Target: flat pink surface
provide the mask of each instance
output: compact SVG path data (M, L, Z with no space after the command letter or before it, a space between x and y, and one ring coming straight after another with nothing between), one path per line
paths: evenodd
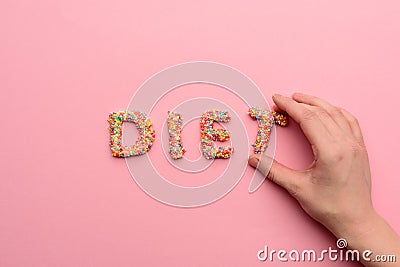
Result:
M266 245L275 249L324 249L335 244L335 238L306 215L285 191L267 181L254 195L247 192L251 171L250 167L235 189L220 201L202 208L188 209L175 208L161 204L141 191L129 174L124 160L112 158L108 146L107 117L109 112L124 109L135 91L147 78L166 67L183 62L197 60L210 60L233 66L252 78L268 97L275 92L288 95L295 91L315 94L349 110L359 118L369 152L373 178L373 198L376 209L400 232L399 202L400 184L398 172L400 148L398 114L400 90L400 5L398 1L320 1L195 1L59 0L2 0L0 5L0 77L2 125L0 135L0 266L268 266L279 266L283 263L258 262L256 252ZM278 129L277 160L295 168L303 168L311 162L310 148L294 123L286 129ZM195 132L188 126L186 134L187 144L191 149L198 140L189 137ZM355 266L359 264L324 261L326 266ZM290 266L318 266L322 263L290 263ZM193 183L201 184L211 179L200 175Z

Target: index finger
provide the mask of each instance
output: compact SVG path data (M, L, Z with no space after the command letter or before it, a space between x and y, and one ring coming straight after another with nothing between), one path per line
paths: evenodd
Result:
M330 135L327 129L321 121L318 115L313 111L307 107L307 104L299 103L288 97L283 96L278 94L274 94L272 98L277 107L281 110L285 112L297 122L300 126L304 134L311 144L317 145L325 143L330 139Z

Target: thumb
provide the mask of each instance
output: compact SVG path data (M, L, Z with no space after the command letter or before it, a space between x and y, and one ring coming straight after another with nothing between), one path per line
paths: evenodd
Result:
M249 165L255 168L263 174L270 180L275 183L287 190L293 196L297 194L299 186L301 180L300 173L283 165L279 163L275 160L265 155L261 154L262 155L251 155L248 161Z

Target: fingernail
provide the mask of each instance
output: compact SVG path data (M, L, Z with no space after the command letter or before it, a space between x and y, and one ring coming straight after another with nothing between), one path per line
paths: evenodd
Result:
M297 97L295 96L299 97L297 96L302 96L305 94L298 92L294 92L292 95L292 97Z
M251 156L248 161L249 165L255 168L257 168L257 166L259 162L259 158L255 156Z
M272 95L272 97L273 99L283 97L283 95L275 93Z

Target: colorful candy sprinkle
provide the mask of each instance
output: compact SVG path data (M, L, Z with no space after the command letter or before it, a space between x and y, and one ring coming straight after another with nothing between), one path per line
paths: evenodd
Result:
M287 116L285 114L281 114L274 111L273 110L272 114L274 118L274 123L280 126L285 127L287 125L288 121Z
M256 142L252 145L254 148L254 153L257 154L263 153L265 150L267 148L271 133L271 129L274 123L278 124L280 126L285 127L288 122L286 115L275 112L275 111L271 112L268 110L263 110L257 107L253 107L249 109L248 114L254 119L258 120L258 129L257 133Z
M172 112L168 112L168 118L167 123L168 121L169 143L169 152L170 156L174 159L178 159L182 158L186 151L184 147L183 146L181 139L182 123L182 118L181 114L176 113Z
M108 120L109 124L110 125L108 129L110 133L110 145L112 156L117 157L126 157L142 155L148 152L151 148L155 139L155 133L153 128L152 123L145 113L140 112L122 111L110 113ZM124 122L130 122L134 123L136 128L139 132L139 136L136 142L133 146L124 146L122 143L122 126Z
M225 159L229 158L233 152L233 147L229 146L223 146L217 147L213 141L221 141L221 142L230 140L229 130L223 129L214 129L213 126L214 122L229 122L231 118L228 112L221 111L213 109L215 110L210 110L203 113L200 120L201 142L201 147L204 157L208 159L221 158Z

